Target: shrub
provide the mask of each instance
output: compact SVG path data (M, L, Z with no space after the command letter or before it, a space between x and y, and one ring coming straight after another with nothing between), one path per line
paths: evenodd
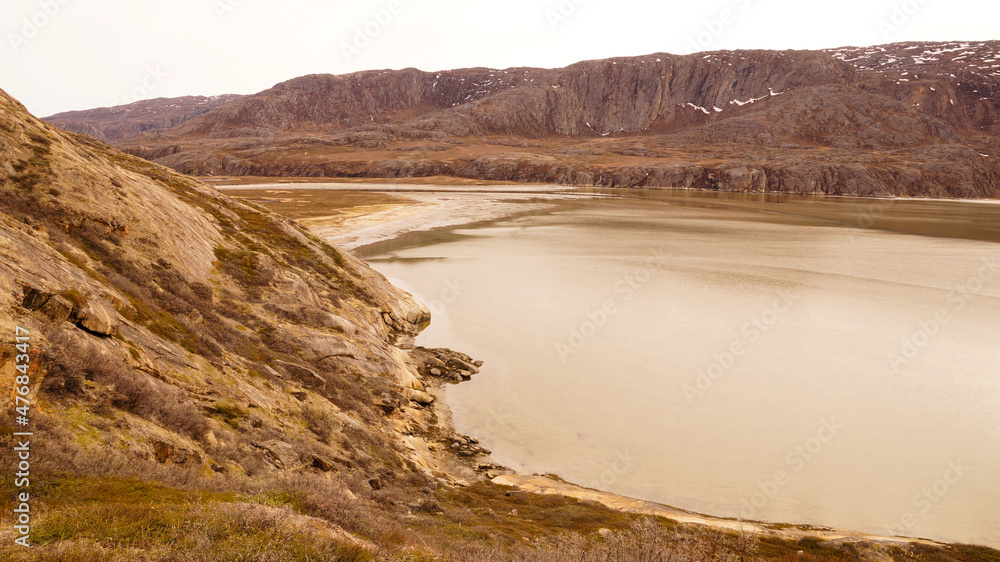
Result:
M223 421L235 429L239 429L240 421L247 418L249 414L245 409L231 402L225 401L219 401L214 404L211 411L221 417Z
M85 379L95 381L109 386L112 392L111 403L114 407L157 421L166 428L200 438L208 429L208 423L197 407L182 396L181 391L142 372L128 367L123 357L117 358L109 354L102 354L95 345L87 345L85 336L75 338L55 326L48 328L50 345L43 358L47 373L42 383L42 390L56 396L82 394Z
M48 148L51 144L51 139L46 136L39 133L32 132L27 134L30 141L36 144L41 145Z
M194 282L189 286L192 292L198 300L200 302L206 303L210 308L213 300L213 291L210 286L199 282Z
M43 362L47 371L40 388L43 392L55 395L78 395L82 394L88 369L83 363L83 358L74 358L67 355L63 348L54 347L43 353Z
M195 404L183 399L179 391L138 371L129 373L121 373L113 383L114 397L112 402L115 407L146 417L151 417L166 428L199 438L208 430L209 424Z
M268 285L274 279L274 269L266 266L266 259L262 255L255 252L241 250L233 251L223 248L216 248L215 255L220 264L220 269L235 280L245 288L250 289Z
M307 405L303 408L302 415L307 427L321 442L329 444L332 430L336 423L329 415L326 411L314 406Z
M279 354L286 354L293 355L300 351L299 345L293 340L288 337L274 326L270 324L264 323L258 328L257 332L260 337L261 342L269 349Z
M59 295L75 306L81 308L85 307L88 301L86 296L76 290L71 288L59 292Z

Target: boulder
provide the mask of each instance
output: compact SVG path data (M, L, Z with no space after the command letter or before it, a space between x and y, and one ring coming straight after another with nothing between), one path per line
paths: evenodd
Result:
M360 347L341 335L322 331L294 324L286 324L281 328L289 338L300 344L309 359L321 360L339 357L346 357L360 360L365 359L367 354Z
M68 301L60 295L54 295L41 307L41 311L50 319L56 322L62 322L68 320L71 316L73 312L73 304Z
M79 327L96 335L107 336L111 336L115 334L120 324L117 313L99 302L91 301L86 303L83 307L75 310L73 314L73 318Z
M44 306L53 295L49 292L40 288L25 284L22 287L22 306L29 310L37 310Z
M269 460L276 468L290 470L300 468L302 464L297 453L291 445L285 442L277 440L271 440L259 444L255 444L256 447L263 449Z
M412 401L424 405L428 405L434 402L435 398L431 395L425 392L409 388L401 388L400 392L403 396Z
M324 472L330 472L336 469L336 467L333 461L325 457L318 455L313 455L312 460L311 466L320 470Z
M154 457L157 462L164 463L174 455L174 447L168 443L162 442L153 442Z

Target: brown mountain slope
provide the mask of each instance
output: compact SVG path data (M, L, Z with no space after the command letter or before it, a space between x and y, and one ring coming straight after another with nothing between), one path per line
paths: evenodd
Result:
M864 48L844 48L830 50L831 54L853 65L858 71L859 80L864 88L898 100L951 124L961 135L963 140L979 152L988 154L995 163L1000 156L1000 41L983 42L906 43Z
M241 489L240 479L300 474L327 502L356 502L359 515L371 498L359 500L350 488L370 477L398 490L437 481L414 463L397 429L415 424L428 429L431 401L412 361L393 341L429 319L428 311L364 264L317 239L297 224L235 201L198 182L113 149L90 138L63 132L30 116L23 107L0 90L0 332L0 381L6 389L25 387L20 396L30 402L27 424L15 425L13 397L6 401L0 421L5 450L10 452L12 431L34 430L31 491L38 514L33 539L57 554L66 538L117 542L133 517L149 522L147 510L115 512L115 496L99 500L101 485L114 487L120 478L149 478L170 484L198 481L213 489ZM95 518L73 530L60 531L61 492L44 486L67 481L93 486L96 494L72 509ZM328 525L327 543L363 544L334 525ZM24 335L24 349L15 348L14 335ZM3 488L5 497L13 497L12 479Z
M139 384L176 386L182 402L206 413L220 400L269 406L258 411L263 429L285 425L274 410L290 390L301 390L347 426L360 426L349 418L366 421L376 433L384 417L375 400L361 399L369 391L401 405L428 398L405 355L388 340L415 330L430 317L425 308L359 261L318 240L296 224L226 198L212 188L120 152L87 137L68 134L33 118L0 90L0 309L5 331L15 323L32 328L38 350L68 347L77 351L91 349L129 371ZM156 439L195 450L202 462L220 466L265 462L261 455L233 458L236 451L214 447L219 438L247 445L245 437L237 437L205 415L194 430L178 432L166 418L132 419L136 453L150 452ZM45 377L43 372L33 380L33 391L58 406L117 397L114 380ZM361 382L350 399L337 393L350 381ZM351 456L312 442L318 455ZM369 453L362 452L355 462L365 465ZM51 357L37 356L43 367Z
M1000 186L997 137L1000 109L999 42L958 44L898 44L864 49L848 48L826 51L725 51L682 56L663 54L581 62L562 69L468 69L431 73L411 69L300 77L219 107L169 130L141 135L122 143L124 150L194 175L401 177L447 175L476 179L546 182L587 186L692 188L837 194L963 197L996 197Z
M169 136L201 136L218 137L256 135L290 131L328 133L371 124L406 123L417 129L442 129L456 135L517 134L524 136L567 135L594 135L609 131L642 131L671 116L684 104L707 106L767 95L770 87L785 90L810 85L853 81L853 68L822 53L799 52L783 53L756 51L743 54L725 53L720 61L663 54L640 57L581 62L564 69L468 69L431 73L410 69L398 71L368 71L343 76L315 75L297 78L225 106L177 127Z
M105 142L119 142L149 131L158 131L174 127L192 118L243 97L239 95L230 94L215 96L190 96L175 98L161 98L139 101L126 105L88 110L63 112L43 119L65 130L88 135Z

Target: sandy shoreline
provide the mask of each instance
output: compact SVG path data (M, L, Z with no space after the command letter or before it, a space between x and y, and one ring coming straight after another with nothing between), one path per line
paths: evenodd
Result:
M319 190L350 192L360 191L390 194L407 201L340 209L337 214L315 217L293 217L330 243L351 250L415 233L501 220L519 214L549 209L561 200L583 197L599 197L599 195L568 192L561 186L530 185L493 188L482 186L440 186L396 184L322 184L270 184L219 186L223 191L260 192L262 196Z
M695 513L650 501L636 499L590 489L542 475L509 474L496 477L492 480L495 484L511 486L527 492L542 494L557 494L595 502L620 511L664 517L683 524L702 525L731 531L770 534L789 540L798 540L808 537L837 542L857 542L862 541L892 544L905 544L914 543L932 546L944 546L944 544L926 539L883 536L817 526L805 525L774 524L765 522L728 519Z
M373 214L354 217L345 221L339 226L321 226L314 231L331 243L353 250L364 246L397 238L403 235L482 222L501 220L522 212L541 210L549 206L543 203L531 203L526 200L537 197L511 194L499 196L488 194L479 195L474 199L467 197L457 197L439 193L408 193L406 197L414 199L418 202L411 205L403 205Z
M500 220L523 212L543 209L567 198L580 197L601 197L597 194L576 193L559 186L530 186L526 189L496 189L484 186L437 186L387 183L383 184L346 183L341 185L313 184L290 185L284 183L232 186L222 189L271 190L320 189L383 192L403 195L414 202L360 207L339 215L297 219L327 241L352 250L409 234ZM742 521L695 513L657 503L586 488L548 476L520 474L505 469L506 474L495 475L497 471L476 471L476 467L482 460L463 465L445 453L415 441L406 445L427 463L423 466L460 486L475 478L490 479L495 483L538 494L558 494L599 503L621 511L661 516L686 524L702 525L735 532L757 532L794 540L810 537L839 542L873 542L891 544L915 543L938 546L944 544L930 540L904 537L892 537L807 525L775 524L757 521ZM457 435L451 421L451 412L444 398L446 385L435 385L432 394L437 398L430 407L439 421L437 425L447 434ZM988 204L1000 201L982 200Z

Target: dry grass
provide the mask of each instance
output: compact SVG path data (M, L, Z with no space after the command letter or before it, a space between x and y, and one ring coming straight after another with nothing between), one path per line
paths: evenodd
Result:
M243 501L228 494L188 493L140 481L109 479L63 479L41 490L44 497L57 498L47 501L31 536L36 545L30 556L24 556L22 547L0 545L0 557L6 560L81 560L104 559L127 560L254 561L375 560L374 553L330 527L306 520L291 509L258 504L247 498Z
M58 397L73 399L83 398L84 381L92 381L108 388L110 401L114 407L154 420L169 429L197 438L202 436L209 427L200 410L177 388L156 379L143 372L130 368L123 358L100 352L96 346L87 344L86 340L72 337L57 326L51 326L46 331L49 335L49 345L42 357L47 373L43 381L43 390Z
M412 560L557 562L640 561L653 562L868 561L874 551L889 559L916 562L999 562L1000 552L961 544L946 549L871 547L832 544L810 539L792 541L678 525L668 520L640 517L564 497L527 494L487 483L453 490L408 470L388 469L377 472L383 485L376 491L355 471L326 475L312 471L264 473L259 478L233 474L211 474L197 468L145 461L119 451L89 450L69 440L65 425L43 415L37 430L47 435L34 451L39 461L32 467L35 520L31 539L38 545L28 554L8 541L0 542L0 560L251 560ZM10 442L0 447L0 464L13 462ZM0 491L7 498L13 491L12 482L2 481Z

